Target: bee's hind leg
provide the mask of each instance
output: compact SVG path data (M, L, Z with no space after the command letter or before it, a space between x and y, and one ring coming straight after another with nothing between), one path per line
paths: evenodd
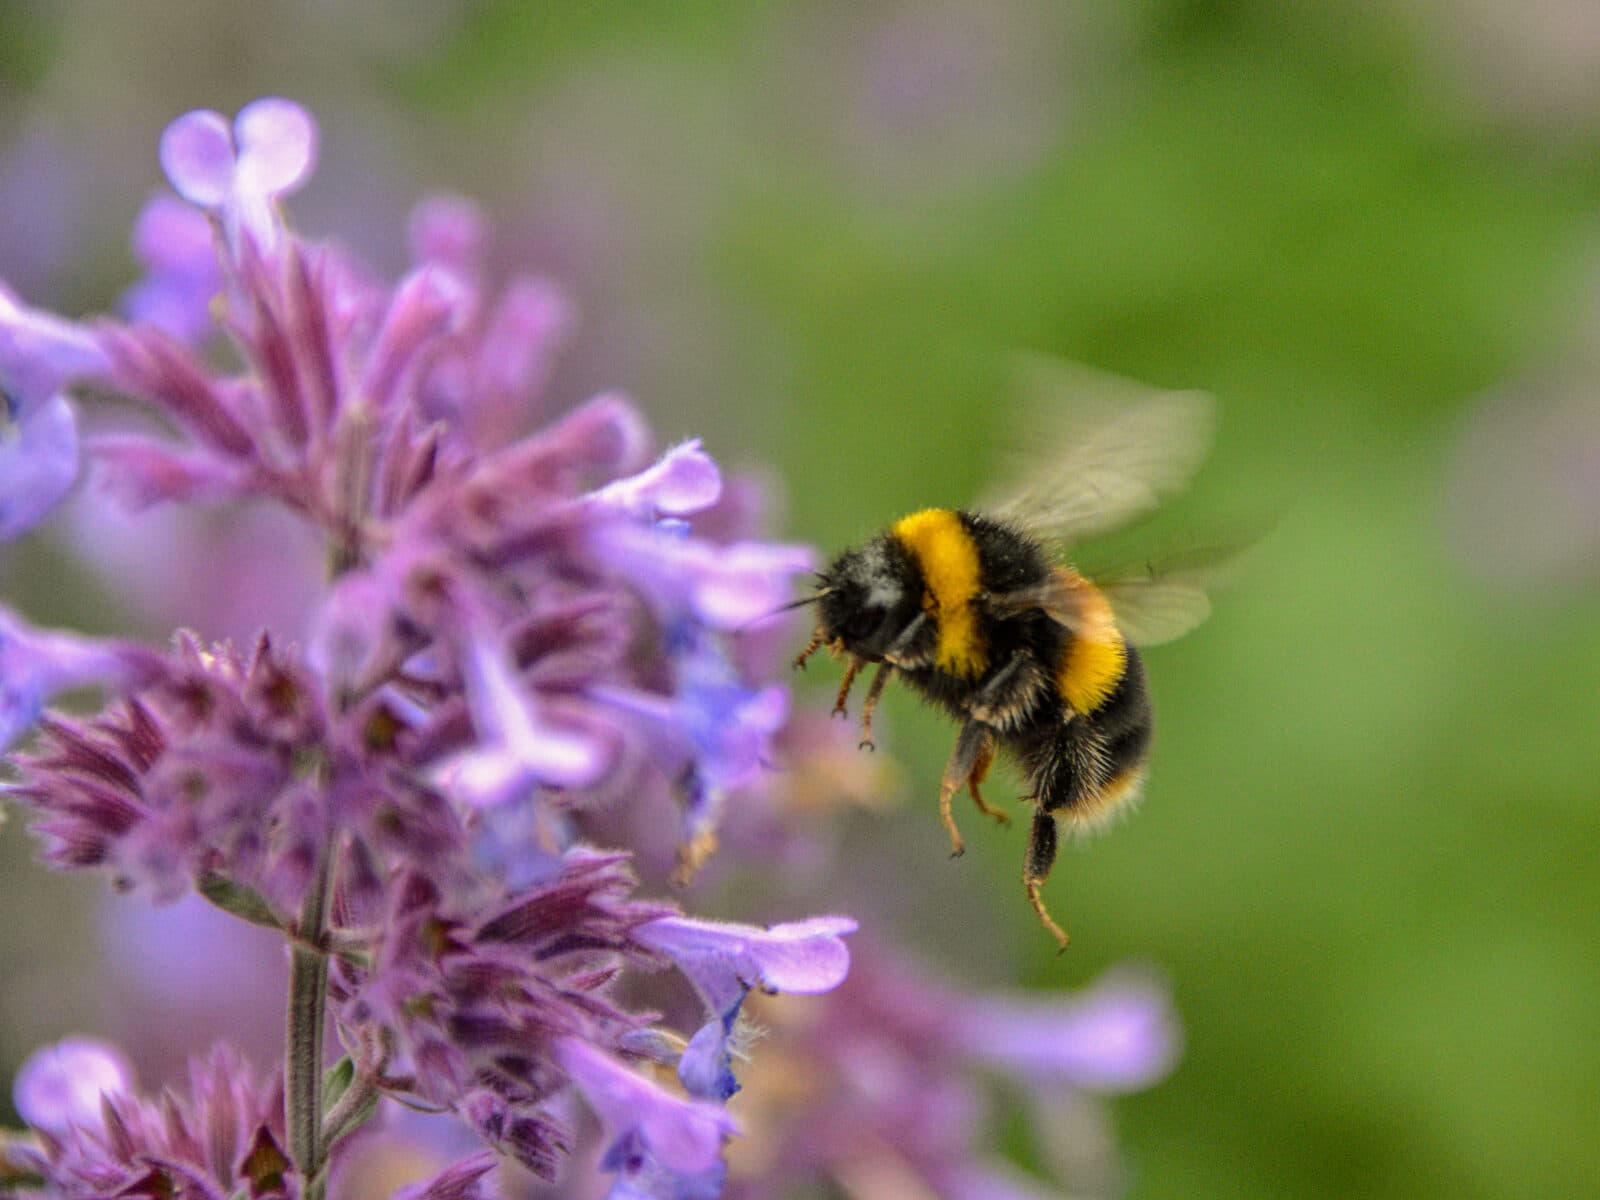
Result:
M1010 815L1002 810L991 806L984 799L980 791L980 786L987 775L996 755L996 740L991 732L983 741L967 781L968 791L975 805L981 813L1002 825L1010 825Z
M1044 928L1055 938L1061 952L1069 945L1069 937L1063 928L1051 917L1042 900L1040 891L1052 868L1058 848L1058 833L1054 814L1041 809L1035 813L1024 865L1023 880L1028 900Z
M970 786L973 775L987 748L992 758L992 735L986 726L976 720L969 720L963 725L942 777L940 793L940 816L951 842L951 858L964 854L964 841L955 823L952 810L952 801L955 793L964 786Z

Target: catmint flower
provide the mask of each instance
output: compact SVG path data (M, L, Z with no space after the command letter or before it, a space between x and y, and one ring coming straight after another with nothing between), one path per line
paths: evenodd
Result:
M162 165L174 189L191 203L220 215L228 242L239 254L244 234L252 238L261 253L274 250L281 228L271 208L277 196L295 191L308 177L315 160L316 128L306 111L288 100L268 98L246 105L231 124L220 113L195 111L173 122L162 135L160 153Z
M191 1067L189 1092L183 1097L168 1095L164 1103L148 1102L122 1089L106 1094L102 1106L103 1120L90 1125L73 1124L57 1129L35 1126L39 1147L12 1150L13 1157L45 1179L49 1195L67 1200L89 1200L109 1196L149 1197L169 1195L298 1194L297 1186L290 1183L292 1167L284 1152L281 1084L259 1080L235 1052L220 1047Z
M87 686L101 686L114 691L134 688L156 677L160 656L131 643L83 638L66 632L33 628L0 605L0 752L6 749L36 723L45 705L60 692Z
M1026 1182L983 1153L995 1085L1012 1089L1047 1141L1067 1142L1058 1184L1073 1195L1114 1190L1115 1165L1096 1123L1093 1096L1150 1086L1171 1070L1178 1052L1179 1031L1163 986L1151 977L1127 972L1110 975L1083 993L1056 996L970 995L941 984L871 944L855 947L849 977L835 990L797 1010L757 995L748 999L767 1030L743 1094L748 1122L766 1136L755 1159L766 1166L730 1177L728 1200L747 1200L810 1183L888 1175L904 1180L903 1188L943 1200L1052 1194L1043 1184ZM782 1088L769 1085L767 1071L779 1073Z
M215 329L213 303L223 287L223 276L217 260L212 226L202 213L170 195L156 195L147 202L136 223L133 235L133 251L146 268L145 278L123 295L121 307L131 321L153 324L184 344L198 342Z
M37 524L67 493L78 473L78 438L75 418L64 391L74 379L97 375L106 368L106 359L92 335L78 326L22 305L0 284L0 541L13 539Z
M769 992L812 994L831 991L845 979L851 958L841 936L856 930L856 921L842 917L824 917L762 929L690 918L668 917L641 925L634 933L635 941L670 957L690 979L706 1005L711 1019L695 1035L679 1064L680 1079L692 1094L725 1101L739 1089L731 1068L729 1045L742 1004L753 986Z
M716 1197L720 1192L722 1142L736 1131L734 1122L722 1107L700 1100L678 1098L584 1041L570 1038L557 1044L558 1059L603 1124L610 1142L601 1160L602 1169L618 1174L619 1183L612 1193L666 1200L696 1196Z
M13 1101L18 1112L31 1127L61 1136L74 1127L93 1132L104 1131L102 1096L123 1094L133 1086L133 1070L127 1059L118 1048L93 1038L73 1037L35 1051L20 1067L13 1086Z
M315 127L299 107L272 99L248 106L232 124L208 111L179 118L162 139L162 162L178 194L215 226L215 279L199 268L199 226L166 201L147 209L141 243L151 274L128 304L143 320L98 324L91 334L11 305L4 368L31 415L85 371L159 415L169 432L98 434L90 443L104 481L129 508L256 500L321 537L331 571L305 648L267 632L238 645L180 632L164 654L33 630L0 611L0 741L40 723L41 736L9 762L49 864L106 871L117 888L167 903L196 892L222 911L291 938L294 980L326 977L327 1012L348 1052L333 1143L369 1116L380 1094L454 1117L493 1152L548 1180L582 1147L581 1104L604 1126L614 1196L709 1200L723 1189L738 1018L751 988L816 995L845 979L852 919L827 916L762 928L697 920L639 894L630 852L585 845L586 815L677 793L693 866L705 858L733 790L759 788L789 703L740 629L788 598L791 575L812 565L809 548L709 537L688 524L721 499L721 471L697 441L655 455L644 416L625 398L606 393L525 434L572 310L547 282L520 277L494 298L483 262L484 228L474 209L445 201L417 217L414 270L390 288L287 228L276 200L302 183L314 157ZM286 1153L282 1088L223 1052L196 1070L190 1099L156 1107L122 1094L107 1101L105 1136L38 1134L36 1163L56 1195L302 1193ZM650 1010L640 978L671 966L700 994L707 1011L684 1031ZM305 1040L310 989L294 986L288 1070L295 1117L308 1115ZM480 1155L415 1190L419 1200L469 1200L488 1175ZM122 694L87 716L42 712L56 692L92 682ZM194 347L213 321L238 350L231 373ZM291 1140L319 1155L302 1122ZM667 1087L646 1072L677 1069Z
M1173 1069L1182 1044L1169 998L1154 980L1137 973L1126 972L1105 977L1066 1001L1056 997L987 996L968 1001L955 1023L960 1046L973 1058L1036 1086L1057 1084L1093 1092L1110 1094L1143 1090L1165 1078Z

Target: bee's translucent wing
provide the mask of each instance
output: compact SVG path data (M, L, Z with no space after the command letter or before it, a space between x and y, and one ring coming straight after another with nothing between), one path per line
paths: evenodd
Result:
M1214 423L1214 403L1206 393L1161 390L1073 363L1030 355L1019 365L1025 408L1015 428L1030 441L1013 455L1010 477L1021 483L1015 494L983 509L1032 532L1068 544L1115 529L1154 510L1162 499L1185 486L1209 451Z
M1082 638L1107 641L1112 629L1137 647L1156 645L1178 638L1204 621L1211 612L1209 593L1228 578L1247 546L1243 544L1193 550L1166 560L1097 576L1092 582L1069 568L1057 568L1044 582L1016 591L987 597L988 611L1001 618L1037 609Z
M1137 646L1151 646L1174 640L1192 630L1210 615L1211 605L1207 592L1198 582L1179 578L1132 580L1118 584L1105 584L1100 588L1110 602L1116 624L1128 641Z

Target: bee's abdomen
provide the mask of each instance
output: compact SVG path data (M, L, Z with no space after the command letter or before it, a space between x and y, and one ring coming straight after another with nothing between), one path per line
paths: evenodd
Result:
M1058 693L1070 708L1081 714L1094 714L1111 700L1129 669L1130 651L1116 625L1110 605L1102 593L1084 580L1075 590L1081 607L1079 625L1064 643L1056 667L1055 680Z
M1142 662L1137 652L1128 646L1121 675L1093 713L1058 713L1053 719L1041 713L1011 742L1029 775L1033 792L1044 812L1061 812L1077 826L1096 826L1130 803L1139 793L1153 733L1152 714Z

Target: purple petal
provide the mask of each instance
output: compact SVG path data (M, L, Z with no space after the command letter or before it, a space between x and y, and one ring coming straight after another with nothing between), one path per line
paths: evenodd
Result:
M391 406L398 383L413 363L421 359L437 339L457 326L471 305L470 290L453 274L434 266L425 266L409 274L396 288L367 365L363 392L380 411Z
M470 1157L451 1166L427 1182L405 1186L393 1194L390 1200L484 1200L495 1192L492 1187L486 1188L483 1181L485 1176L494 1169L498 1161L494 1153L484 1152Z
M237 187L264 196L288 193L299 187L309 175L315 162L317 130L313 119L300 105L282 98L264 98L249 104L238 113L234 125L238 148Z
M130 1091L133 1083L132 1065L118 1049L102 1041L85 1037L71 1037L34 1052L19 1069L14 1083L13 1098L17 1111L31 1127L61 1136L70 1126L97 1131L103 1127L101 1095L118 1095Z
M1038 1082L1055 1081L1092 1091L1127 1092L1149 1087L1171 1072L1181 1048L1181 1032L1167 992L1159 983L1131 974L1110 976L1071 999L1055 1001L994 996L970 1003L960 1021L962 1042L969 1053L994 1065Z
M737 1131L733 1119L719 1106L702 1101L680 1099L626 1067L606 1053L577 1038L565 1038L556 1045L556 1057L605 1126L615 1146L636 1135L654 1159L673 1173L690 1174L712 1170L719 1164L723 1140Z
M595 493L596 500L635 516L651 519L661 516L683 516L705 509L716 503L721 493L721 475L714 461L702 450L699 440L692 440L668 450L657 463L636 475L613 482Z
M714 629L734 629L773 612L792 598L791 576L813 569L814 555L808 546L751 542L721 545L679 536L658 527L619 521L596 530L593 543L597 553L644 592L661 610L674 615L685 610Z
M36 721L44 705L57 693L81 686L98 685L118 690L143 686L154 679L161 666L160 656L137 645L84 638L68 633L33 628L0 605L0 751L5 748Z
M183 115L167 126L160 140L160 160L164 171L175 190L192 203L205 208L217 208L227 199L233 186L236 158L229 123L220 113L208 110L197 110Z
M478 205L469 199L451 194L428 198L416 206L409 221L408 240L412 260L419 265L436 264L465 276L475 275L480 267L487 237L487 224Z
M8 418L22 423L33 410L47 403L73 379L105 372L109 361L97 338L85 328L45 312L25 307L0 286L0 391L10 412L0 411L0 430Z
M849 969L849 951L841 937L857 930L856 921L844 916L827 916L763 928L673 916L642 924L634 933L635 940L672 958L698 987L713 1013L721 1015L737 1004L751 985L796 994L814 994L830 990L842 983Z
M157 194L148 200L137 219L132 236L132 249L139 260L153 270L165 273L196 274L216 274L215 248L211 223L192 207L166 194Z
M563 727L543 718L533 697L520 684L509 659L485 638L474 638L463 663L467 703L484 748L455 758L442 772L442 782L455 796L476 807L516 799L541 784L565 788L593 784L611 765L612 747L587 731Z
M10 541L37 525L69 491L78 474L79 448L75 416L65 397L58 394L12 430L6 430L4 420L0 418L0 541Z
M174 197L163 194L149 200L140 215L133 236L133 252L147 267L147 276L123 295L121 307L131 320L156 325L184 343L197 341L213 329L212 302L223 286L210 221L198 211Z
M136 435L107 435L92 439L89 448L100 490L127 513L138 513L157 504L172 502L199 502L221 500L237 495L247 481L245 474L217 461L214 456L186 453L160 441Z

